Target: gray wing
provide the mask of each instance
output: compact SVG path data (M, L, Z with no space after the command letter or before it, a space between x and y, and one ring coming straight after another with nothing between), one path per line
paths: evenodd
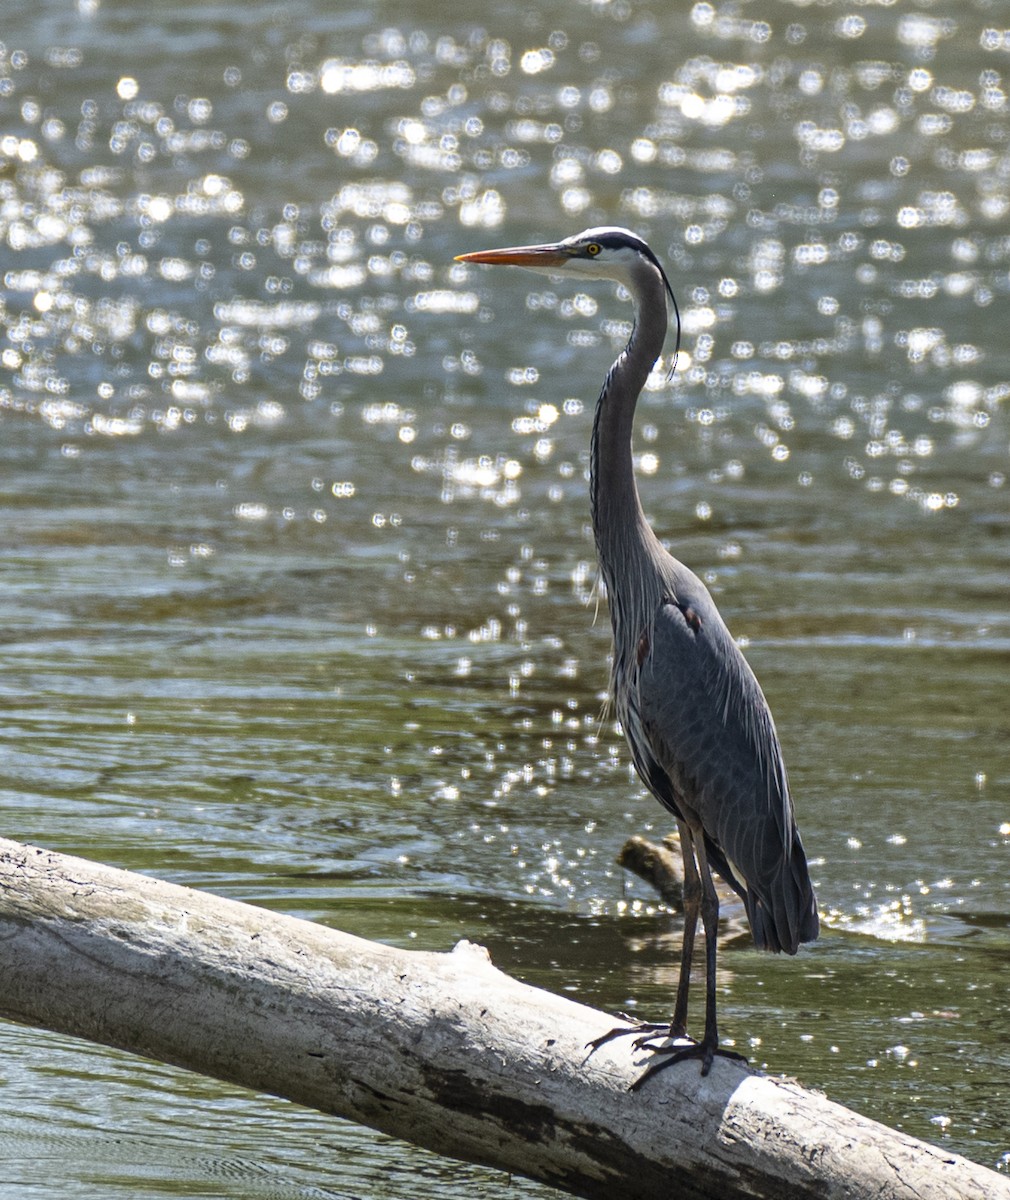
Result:
M756 945L794 953L799 943L817 936L816 909L802 845L795 824L786 773L771 713L755 676L733 640L705 587L692 576L689 585L658 606L651 628L643 634L630 706L639 725L635 764L654 793L689 822L693 817L703 826L707 848L714 865L743 893ZM659 766L674 800L661 794L664 780L655 773Z

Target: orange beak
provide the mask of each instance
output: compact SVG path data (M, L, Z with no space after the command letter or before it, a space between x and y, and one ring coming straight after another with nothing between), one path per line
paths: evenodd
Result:
M479 251L455 256L455 261L493 265L513 265L546 268L565 265L569 256L555 244L536 245Z

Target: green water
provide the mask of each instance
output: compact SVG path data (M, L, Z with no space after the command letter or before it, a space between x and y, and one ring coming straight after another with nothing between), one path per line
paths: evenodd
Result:
M631 314L612 289L454 266L456 252L562 236L603 221L635 227L667 263L685 321L676 381L657 371L640 405L637 446L644 503L659 533L707 581L763 683L780 731L823 914L824 937L793 960L768 959L735 940L721 950L721 1030L757 1064L987 1165L1007 1167L1010 1117L1010 581L1007 125L1008 34L997 5L697 4L675 15L636 3L500 6L476 20L446 4L175 6L44 2L6 18L0 55L0 781L5 835L211 890L401 945L447 950L461 936L485 943L506 971L604 1008L668 1015L676 975L678 924L613 863L626 836L667 832L663 814L632 777L619 730L599 721L609 633L596 599L585 477L592 404ZM0 1027L0 1189L4 1196L499 1196L504 1176L452 1164L333 1120L111 1052L9 1025ZM510 1195L550 1194L513 1179Z

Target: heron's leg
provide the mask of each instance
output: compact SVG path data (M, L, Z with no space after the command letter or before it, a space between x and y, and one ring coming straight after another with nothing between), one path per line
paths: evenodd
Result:
M698 854L702 888L701 915L706 941L706 994L705 1029L701 1045L705 1050L701 1074L708 1075L713 1057L718 1048L717 1001L717 945L719 910L719 901L705 851L703 841L699 839Z
M683 892L684 924L682 939L680 973L678 982L674 1012L669 1032L671 1039L687 1037L686 1030L690 980L696 931L702 897L702 886L695 855L693 835L685 822L678 822L684 872Z
M684 870L683 900L684 914L684 929L682 939L680 975L678 982L673 1018L670 1024L639 1021L625 1014L620 1014L628 1026L614 1028L587 1044L591 1053L607 1042L619 1037L631 1034L637 1035L632 1047L638 1049L654 1041L670 1039L675 1042L690 1040L686 1030L689 988L694 945L702 897L702 886L693 848L694 843L690 828L683 822L678 821ZM670 1049L665 1045L648 1046L657 1052L668 1053Z
M665 1054L649 1066L632 1085L632 1090L638 1090L651 1076L673 1064L688 1059L702 1059L701 1075L708 1075L715 1056L746 1062L745 1056L719 1047L716 1008L716 964L719 903L704 847L703 836L700 832L694 843L701 886L700 912L706 939L706 1012L705 1031L701 1042L666 1052L664 1048L657 1048L657 1054Z

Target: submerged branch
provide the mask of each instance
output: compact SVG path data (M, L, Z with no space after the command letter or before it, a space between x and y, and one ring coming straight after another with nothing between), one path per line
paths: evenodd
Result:
M636 835L629 838L622 847L616 859L618 865L636 875L654 888L665 906L675 912L681 911L683 904L683 866L678 837L671 835L658 844Z

